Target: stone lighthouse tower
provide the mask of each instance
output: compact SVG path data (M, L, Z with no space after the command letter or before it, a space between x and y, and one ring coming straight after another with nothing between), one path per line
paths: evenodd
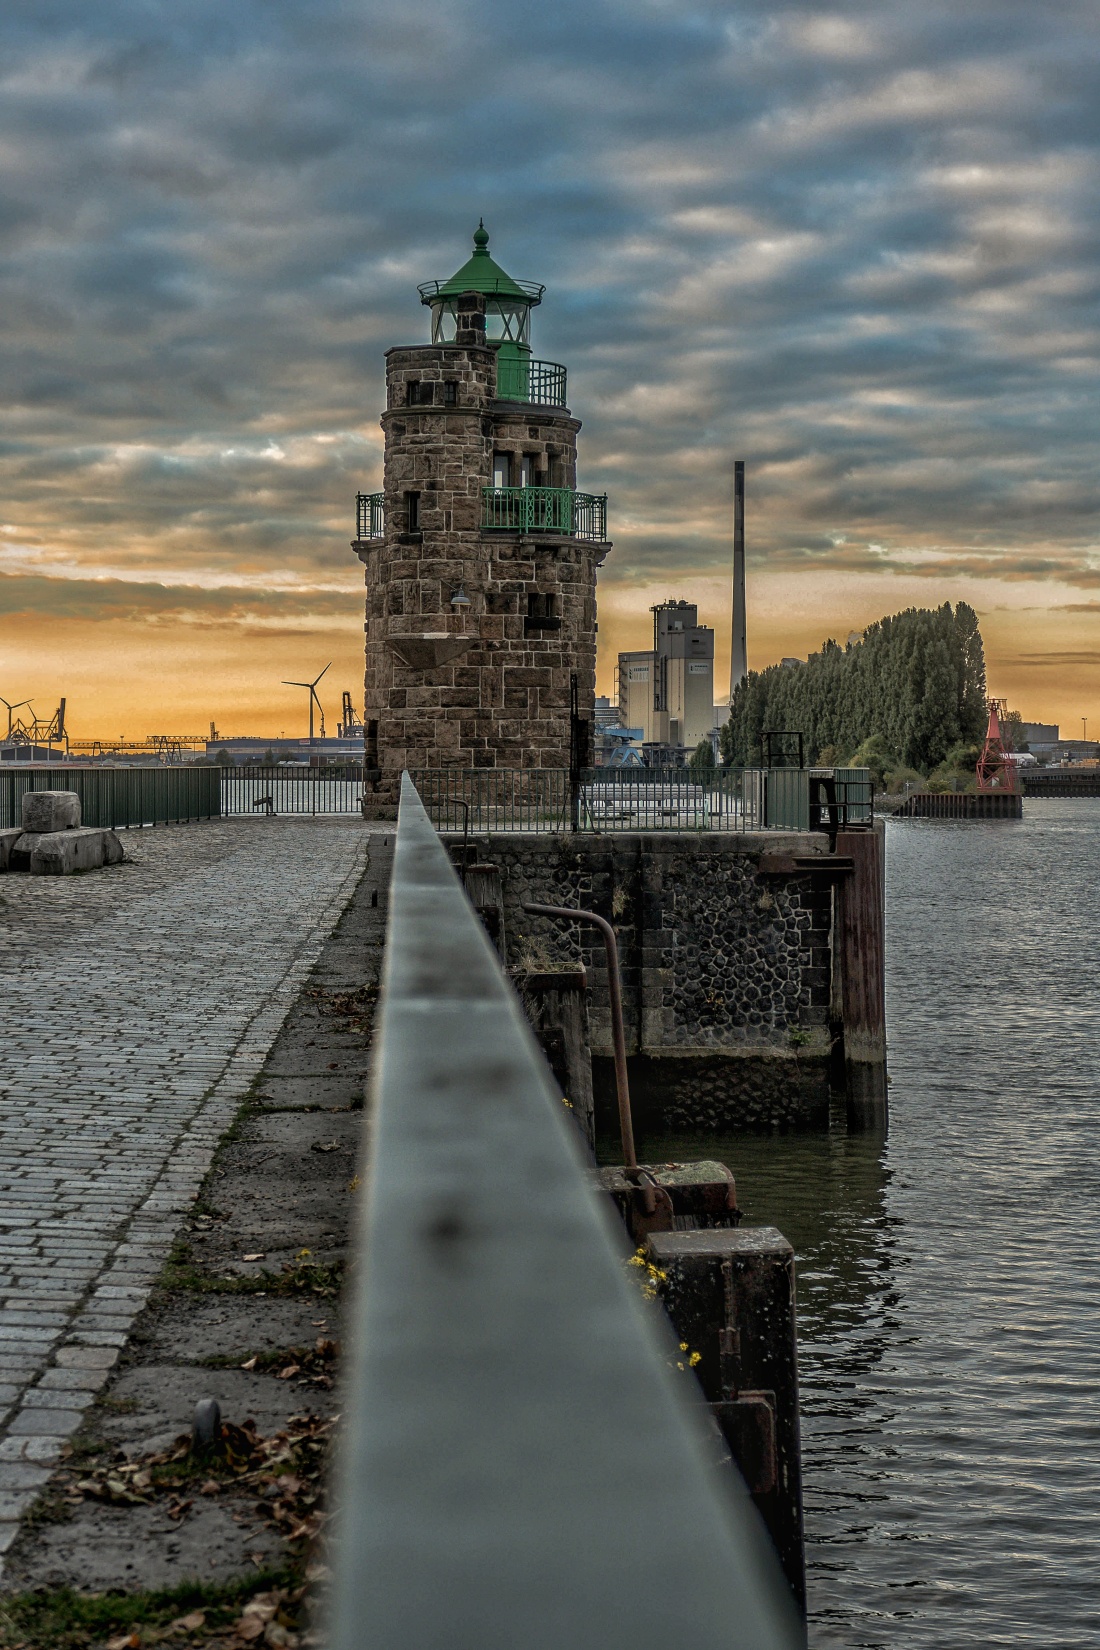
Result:
M576 438L581 424L568 411L566 367L532 358L530 316L545 288L510 278L489 254L489 234L479 225L471 258L447 281L425 283L418 291L431 316L431 342L387 350L384 492L358 495L356 552L367 569L365 717L368 810L384 815L396 805L401 769L537 769L589 764L594 695L596 570L608 551L605 498L576 491Z

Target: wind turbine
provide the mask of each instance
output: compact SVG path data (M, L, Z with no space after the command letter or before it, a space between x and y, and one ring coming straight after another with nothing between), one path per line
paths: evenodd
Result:
M10 739L12 731L13 721L13 711L30 705L31 701L24 701L12 704L7 701L0 696L0 703L6 707L8 712L8 722L7 737Z
M310 695L309 704L309 741L311 748L314 742L314 706L315 702L320 715L321 731L321 738L325 739L325 728L323 708L316 692L317 685L323 676L331 666L331 661L324 668L313 682L294 682L283 679L283 685L292 685L308 689Z

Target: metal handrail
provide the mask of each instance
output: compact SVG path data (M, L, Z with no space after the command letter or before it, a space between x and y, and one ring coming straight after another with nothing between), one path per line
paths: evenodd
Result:
M514 279L508 276L494 278L491 282L479 279L477 291L486 295L516 298L516 287L520 293L519 301L537 304L545 293L545 284ZM421 282L417 288L423 304L442 297L456 298L461 295L461 289L452 289L453 276L445 281L436 280Z
M496 398L538 405L566 406L567 369L561 364L522 357L497 356Z
M383 538L385 527L384 492L370 493L356 493L356 504L357 541Z
M330 1650L449 1650L472 1645L481 1650L611 1650L672 1644L694 1650L794 1650L803 1638L773 1551L738 1479L726 1490L708 1460L702 1410L688 1378L674 1370L674 1344L624 1273L622 1240L586 1178L575 1134L516 997L408 777L403 783L389 906L387 949L371 1085L370 1152L351 1314ZM659 1520L649 1538L641 1533L648 1508Z
M525 487L483 487L483 524L484 529L506 531L561 533L580 538L602 541L606 539L606 495L593 495L564 488L529 486Z
M805 769L720 768L705 776L694 776L689 768L582 769L573 810L573 776L569 769L413 769L412 776L426 808L440 829L454 829L459 823L459 808L469 805L471 830L561 832L574 828L602 832L689 830L752 832L870 825L873 814L873 792L867 770L837 770L834 807L825 809L811 792L813 776Z

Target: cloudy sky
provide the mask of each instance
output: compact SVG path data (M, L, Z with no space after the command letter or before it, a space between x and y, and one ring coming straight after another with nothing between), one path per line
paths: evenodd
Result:
M364 0L6 0L0 32L0 299L5 425L0 442L0 694L47 708L66 692L74 733L304 730L304 707L279 678L312 675L331 657L329 713L342 686L361 694L361 567L349 552L355 492L380 486L383 349L427 336L415 284L459 267L481 214L505 269L549 287L536 319L535 353L569 365L572 408L584 421L580 486L608 494L613 551L601 579L602 685L619 646L644 645L650 603L671 595L698 598L728 671L730 460L747 462L751 664L800 653L906 605L969 599L980 611L994 687L1034 718L1100 731L1100 565L1097 465L1098 14L1094 0L912 0L815 7L624 0L413 0L383 5Z

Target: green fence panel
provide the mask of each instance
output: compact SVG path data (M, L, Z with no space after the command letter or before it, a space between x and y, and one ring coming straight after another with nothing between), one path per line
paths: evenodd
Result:
M809 775L806 770L796 768L768 770L764 776L764 794L763 825L768 829L809 830Z
M220 770L206 767L109 768L66 766L15 768L0 769L0 829L20 826L23 795L32 790L73 790L80 796L82 823L88 827L119 828L178 823L221 816Z

